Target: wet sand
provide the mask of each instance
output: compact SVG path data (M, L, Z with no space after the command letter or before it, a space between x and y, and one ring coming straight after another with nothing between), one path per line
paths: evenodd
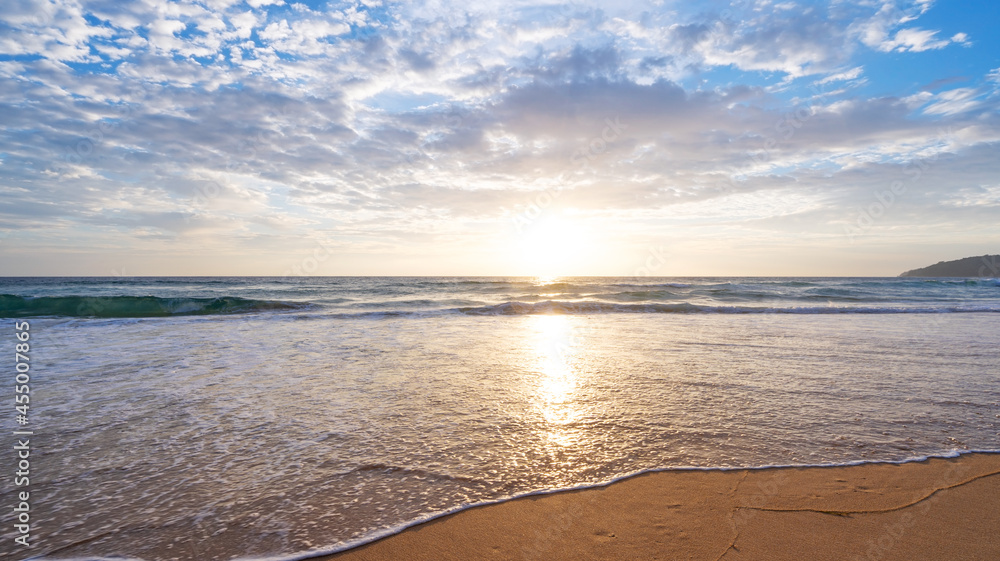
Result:
M854 561L939 559L1000 560L1000 454L972 454L959 457L901 464L868 464L855 466L719 471L673 471L644 474L600 488L529 497L467 510L414 527L383 540L321 559L343 561L366 560L588 560L841 560Z

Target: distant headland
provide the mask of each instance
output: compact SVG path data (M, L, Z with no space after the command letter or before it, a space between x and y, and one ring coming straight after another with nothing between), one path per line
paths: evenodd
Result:
M912 270L902 273L899 277L986 277L993 278L1000 277L1000 255L986 255L982 256L970 257L951 261L943 261L927 267Z

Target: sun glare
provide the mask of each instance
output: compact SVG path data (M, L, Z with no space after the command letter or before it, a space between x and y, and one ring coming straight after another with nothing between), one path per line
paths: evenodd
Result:
M539 380L538 395L542 413L547 422L557 425L565 424L574 420L577 413L572 405L573 395L577 384L576 375L570 363L571 358L575 351L575 343L569 318L562 316L539 315L531 318L536 331L535 338L538 365L541 376Z
M542 217L524 228L516 244L516 260L521 269L529 274L544 278L581 274L587 267L591 251L591 239L585 229L578 224L561 216Z

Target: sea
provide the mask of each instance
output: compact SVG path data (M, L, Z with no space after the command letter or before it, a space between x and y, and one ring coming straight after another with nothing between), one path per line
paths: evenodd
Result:
M2 457L0 556L5 559L266 560L291 561L350 548L445 514L521 496L602 485L639 473L676 469L721 469L901 462L1000 449L1000 281L994 278L788 278L212 277L0 278L0 347L7 359L0 424L7 434ZM16 335L27 323L31 407L20 420L14 408ZM30 485L14 486L16 438L13 431L30 431ZM30 491L30 549L15 544L15 508L23 491Z

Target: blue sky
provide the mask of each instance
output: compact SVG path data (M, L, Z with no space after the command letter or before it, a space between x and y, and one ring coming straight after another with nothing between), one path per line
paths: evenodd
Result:
M0 16L0 275L280 275L284 274L471 275L891 275L937 261L1000 251L1000 34L1000 4L993 2L782 1L561 3L491 2L295 2L281 1L123 2L18 2Z

